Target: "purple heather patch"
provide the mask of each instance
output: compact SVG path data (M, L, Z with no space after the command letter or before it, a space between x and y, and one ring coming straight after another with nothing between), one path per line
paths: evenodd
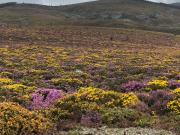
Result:
M168 83L169 88L175 89L176 88L180 87L180 82L179 82L176 80L170 80Z
M144 87L147 81L130 81L121 85L121 89L122 89L126 92L138 90Z
M63 91L55 89L50 89L42 88L40 89L39 89L33 93L32 93L31 97L32 95L32 100L30 104L30 108L33 109L45 108L49 106L54 103L57 99L62 98L64 94Z

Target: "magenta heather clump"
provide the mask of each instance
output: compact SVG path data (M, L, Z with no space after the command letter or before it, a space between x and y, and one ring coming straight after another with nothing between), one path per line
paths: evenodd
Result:
M138 90L142 89L145 85L146 83L146 81L130 81L121 85L121 89L125 91L126 92Z
M51 89L41 88L43 89L39 89L33 93L32 93L31 97L32 96L31 102L30 104L30 108L33 109L45 108L52 104L53 103L58 99L63 97L64 94L63 91L55 89Z

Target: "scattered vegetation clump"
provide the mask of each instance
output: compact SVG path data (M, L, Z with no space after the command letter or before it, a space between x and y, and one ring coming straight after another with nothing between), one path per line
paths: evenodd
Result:
M28 110L24 108L16 103L10 102L2 102L0 105L1 112L0 113L0 134L5 135L9 135L11 134L16 135L20 135L36 133L40 133L44 132L50 128L51 126L51 124L49 120L45 118L41 115L34 112Z
M48 89L43 88L39 89L33 93L31 95L31 100L29 108L33 109L37 109L49 107L52 104L57 100L63 97L64 93L60 90L54 89Z
M147 83L148 88L149 87L153 90L162 89L167 87L168 85L168 81L165 80L155 79L156 80L152 80Z
M8 84L12 84L13 82L11 79L7 78L0 78L0 85Z
M143 114L135 110L127 108L108 108L103 110L102 109L101 115L102 113L102 122L112 127L116 127L115 126L119 127L136 126L136 122L140 120L141 117L142 119Z
M174 98L170 101L168 102L167 106L169 110L177 114L180 114L180 88L175 89L172 93L174 94Z
M51 80L51 84L52 83L56 86L58 86L56 87L65 91L71 91L69 90L74 91L78 89L82 86L83 86L83 82L81 80L77 79L69 78L70 79L60 78L55 78Z
M112 91L108 91L96 88L90 87L86 87L88 88L82 88L77 92L73 94L69 95L61 100L58 101L56 105L56 107L60 108L64 110L68 110L70 112L83 112L89 110L100 110L107 107L109 108L118 107L128 107L128 106L136 104L138 101L138 100L137 96L133 93L120 93Z

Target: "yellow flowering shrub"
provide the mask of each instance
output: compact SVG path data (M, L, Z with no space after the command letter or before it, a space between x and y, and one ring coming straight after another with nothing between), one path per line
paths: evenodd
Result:
M2 77L6 77L12 74L13 73L7 72L0 72L0 76Z
M0 100L1 102L5 101L16 102L20 104L24 104L25 103L30 99L29 94L37 88L34 86L27 86L22 84L10 83L8 84L0 85L0 95L3 95L1 96L0 96Z
M137 96L133 93L131 91L130 93L124 94L122 94L122 102L123 106L128 106L129 105L136 104L136 103L138 100Z
M1 85L8 84L12 84L13 82L14 81L8 78L0 78L0 85L3 84Z
M172 94L176 95L175 96L174 99L168 102L167 107L169 110L178 114L180 114L180 88L175 89L173 92L172 90Z
M179 99L175 99L173 100L168 102L167 107L169 110L178 114L180 114L180 97Z
M46 130L51 127L51 125L49 121L41 115L34 112L30 111L15 103L11 102L4 102L0 103L0 134L3 135L21 135L35 133L42 132Z
M172 92L173 94L180 95L180 88L177 88L173 91Z
M29 87L22 84L8 84L10 85L6 85L2 86L2 89L11 90L19 92L19 91L30 90L35 88L33 87Z
M136 104L138 101L138 100L137 96L133 93L120 93L113 91L108 91L96 88L90 87L86 87L88 88L82 88L77 92L73 94L69 95L63 99L59 100L57 104L56 103L56 107L60 108L64 110L68 110L71 112L78 111L82 112L90 109L91 110L100 110L104 108L123 107L127 107L127 106Z
M154 90L164 88L168 86L168 81L159 79L155 79L150 81L147 83L147 86Z

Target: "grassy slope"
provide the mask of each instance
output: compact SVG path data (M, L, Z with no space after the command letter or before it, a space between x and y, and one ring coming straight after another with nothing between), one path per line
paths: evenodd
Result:
M23 25L37 25L41 24L42 25L46 25L57 24L61 22L62 23L64 19L63 15L57 10L55 10L50 7L43 6L37 5L33 5L24 4L20 5L15 5L3 7L0 8L0 23L3 24Z
M83 25L99 26L118 27L138 28L143 29L153 30L160 31L165 31L177 33L180 33L180 10L178 7L170 6L163 4L157 4L140 0L99 0L101 1L91 2L60 7L51 7L35 5L27 5L27 4L4 6L0 7L0 24L10 24L31 26L34 25L58 25L62 24Z
M67 15L75 16L81 18L81 22L79 23L92 25L99 26L122 27L129 27L145 29L150 29L163 31L167 31L171 29L174 30L178 30L180 26L179 24L180 20L180 9L176 7L167 5L165 4L157 4L140 0L99 0L101 1L87 3L76 5L65 6L65 7L60 9ZM118 16L122 16L117 19Z

